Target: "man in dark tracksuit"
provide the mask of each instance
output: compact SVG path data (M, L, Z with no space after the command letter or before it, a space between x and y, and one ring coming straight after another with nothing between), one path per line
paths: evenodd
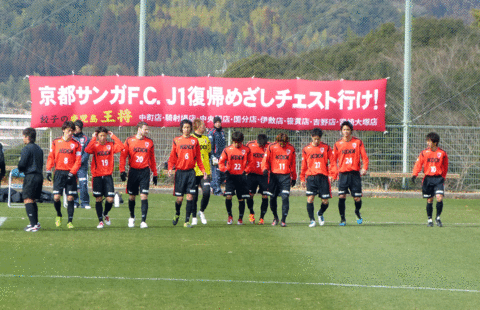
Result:
M42 149L35 143L36 137L36 131L32 128L26 128L23 132L23 139L25 146L21 152L21 156L17 169L25 174L23 185L23 190L22 194L30 223L24 230L28 232L36 232L41 228L38 219L38 207L35 200L39 199L42 192L43 180L43 164L44 162Z
M78 188L79 190L79 197L75 199L75 206L83 208L90 209L90 197L88 193L88 168L89 154L84 151L91 139L82 132L83 128L83 123L81 120L77 120L74 122L75 126L75 132L73 138L80 143L82 149L81 156L81 166L77 173L79 184ZM79 198L81 199L81 204L79 204Z
M0 142L0 183L6 173L6 169L4 155L3 150L3 146Z
M222 124L220 116L215 116L213 120L214 124L214 128L209 131L208 136L211 142L211 162L212 178L211 187L214 195L222 195L221 184L225 181L225 177L224 173L219 170L218 166L218 162L222 153L226 146L226 141L225 134L222 128Z

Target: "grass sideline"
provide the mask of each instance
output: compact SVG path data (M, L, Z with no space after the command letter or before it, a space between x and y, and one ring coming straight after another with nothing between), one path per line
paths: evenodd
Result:
M99 231L94 210L75 209L74 230L55 229L53 204L40 205L39 215L42 229L35 233L23 232L27 222L25 209L9 209L6 204L0 204L0 217L7 218L0 227L0 309L188 309L192 308L229 309L319 308L324 309L476 309L480 303L480 264L479 259L480 209L478 200L446 200L442 219L445 227L426 228L425 199L364 198L362 212L365 222L362 226L355 223L353 199L347 198L347 227L338 227L338 199L333 198L325 215L326 226L309 228L305 197L291 197L291 207L286 228L269 226L272 216L269 209L266 218L267 225L226 225L226 214L223 197L213 196L206 212L208 224L188 229L182 227L183 220L175 228L171 222L174 212L174 196L165 194L151 194L149 202L148 229L132 228L127 228L128 208L125 204L111 211L112 225ZM258 218L260 197L256 196L255 210ZM234 220L238 214L237 203L234 199ZM317 197L314 205L317 212L320 201ZM141 217L138 200L136 214ZM185 202L182 207L182 219L185 211Z

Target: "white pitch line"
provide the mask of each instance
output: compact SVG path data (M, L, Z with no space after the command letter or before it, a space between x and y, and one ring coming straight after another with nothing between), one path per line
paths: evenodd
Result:
M0 217L0 226L2 226L2 225L7 219L7 217Z
M259 284L288 285L299 285L322 286L350 287L357 288L371 288L394 289L422 290L437 291L459 292L480 293L480 290L466 289L443 288L427 287L405 286L372 285L353 284L343 283L333 283L299 282L264 281L246 280L203 279L187 279L165 278L143 278L121 277L95 276L77 276L55 275L24 275L0 274L0 278L43 278L66 279L84 279L89 280L93 279L100 280L119 280L142 281L163 281L186 282L202 282L225 283Z

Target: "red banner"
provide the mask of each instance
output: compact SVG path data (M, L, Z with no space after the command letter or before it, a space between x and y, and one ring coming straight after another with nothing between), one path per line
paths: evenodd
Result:
M202 118L211 128L214 115L222 116L223 127L248 127L275 128L294 130L306 130L319 127L325 130L339 130L340 123L346 120L352 121L355 130L385 131L385 113L386 79L366 81L346 81L277 80L254 78L175 77L162 76L152 77L112 76L104 77L78 76L36 77L31 75L30 80L32 103L32 127L61 127L64 121L80 119L84 122L84 126L134 126L140 121L146 121L150 126L161 127L176 127L182 119Z

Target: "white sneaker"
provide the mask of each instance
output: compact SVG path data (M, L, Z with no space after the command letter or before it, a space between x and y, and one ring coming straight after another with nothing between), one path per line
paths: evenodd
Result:
M97 226L98 229L102 229L104 227L104 223L103 222L99 222L99 224Z
M104 217L104 223L107 225L111 225L110 217L107 215L105 216Z
M312 220L309 225L309 227L315 227L316 226L316 222L313 220Z
M318 221L320 226L323 226L325 222L324 219L324 217L322 216L318 216Z
M148 228L148 226L146 222L141 222L140 227L141 228Z
M135 224L135 218L129 218L128 223L128 227L133 228Z
M207 223L206 216L205 218L204 212L200 211L199 214L201 221L202 224L206 225Z
M91 206L89 205L87 205L83 208L87 209L91 209Z
M195 217L193 218L192 219L191 226L193 226L197 225L198 221L196 217Z

